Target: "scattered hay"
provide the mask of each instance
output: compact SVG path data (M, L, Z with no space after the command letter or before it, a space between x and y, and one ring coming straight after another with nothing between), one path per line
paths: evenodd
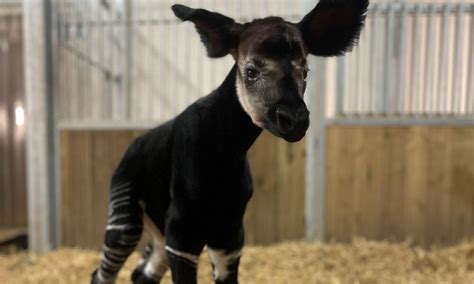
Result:
M456 246L426 250L416 247L412 247L407 243L396 244L385 242L378 242L356 239L350 244L310 244L303 242L284 243L268 247L246 247L241 261L240 282L244 284L251 283L363 283L474 283L474 242L465 242ZM0 283L88 283L90 274L97 264L99 257L97 252L77 249L62 249L43 255L22 253L5 256L0 256ZM212 283L210 268L208 257L203 255L200 262L199 273L200 283ZM129 278L130 273L138 259L138 254L134 254L126 264L119 277L118 283L130 283ZM170 276L168 272L163 283L170 283Z

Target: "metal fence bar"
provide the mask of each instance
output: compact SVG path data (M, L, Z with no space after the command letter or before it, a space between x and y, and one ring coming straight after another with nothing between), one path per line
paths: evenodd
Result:
M454 56L453 72L452 97L452 109L453 113L461 113L462 79L462 64L463 46L464 24L463 18L465 11L465 5L459 4L457 8L458 9L457 13L456 22Z
M393 83L393 66L392 62L394 49L395 23L395 10L393 6L388 6L388 12L386 29L386 53L385 57L384 88L384 112L388 114L392 114L393 110L391 106L394 100Z
M411 114L418 113L421 108L419 98L419 93L420 85L422 80L421 67L421 40L422 36L421 21L421 13L423 8L421 4L417 4L415 9L416 9L414 16L413 23L412 52L412 56L411 60L413 65L412 66L411 80L410 109Z
M379 75L377 72L378 67L380 64L380 59L378 55L381 51L379 47L379 43L378 39L380 34L379 30L380 26L378 24L378 13L379 5L374 5L372 11L372 39L371 43L372 63L371 69L372 73L371 80L370 85L371 83L371 109L374 114L378 112L377 109L378 105L377 88L378 83L377 76Z
M435 22L436 16L435 11L435 7L431 5L428 15L427 23L426 40L426 52L424 73L425 73L424 91L422 95L422 103L424 107L422 113L426 114L433 110L433 104L434 102L432 94L433 92L433 85L435 81L434 59L435 55L434 49L435 31Z
M474 116L458 117L449 116L433 117L427 119L423 117L418 117L413 117L379 118L375 119L371 118L363 117L356 119L335 118L331 118L326 120L326 127L337 126L379 126L381 125L389 127L420 126L431 126L436 127L440 126L459 127L465 127L474 125Z
M399 43L398 47L399 51L399 59L398 82L398 100L397 104L398 114L403 114L405 107L405 83L406 83L405 79L406 57L406 41L407 19L408 19L407 15L407 11L406 7L403 7L401 12L400 19L400 24Z
M344 110L344 102L346 99L344 92L345 92L344 85L345 87L345 66L344 57L341 57L337 58L337 91L336 89L337 94L336 103L336 115L340 115L343 114Z
M449 41L445 39L449 38L449 13L450 5L446 4L443 9L444 9L442 16L442 24L441 45L439 57L440 57L440 63L438 77L438 100L437 113L447 113L448 98L447 93L448 92L447 87L448 72L449 54Z
M468 84L466 97L467 99L466 108L471 114L474 113L474 4L471 5L470 24L470 41L469 52L470 56L467 79L468 79Z

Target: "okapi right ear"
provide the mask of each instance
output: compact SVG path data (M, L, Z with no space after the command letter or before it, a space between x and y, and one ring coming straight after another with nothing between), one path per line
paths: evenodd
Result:
M233 19L223 15L202 9L195 9L182 5L177 4L172 6L172 10L176 16L183 21L190 21L194 23L203 43L206 47L207 51L209 57L214 58L222 57L230 53L234 49L238 47L240 33L242 29L242 25L234 21Z
M369 2L368 0L320 0L316 7L308 14L303 19L298 25L310 53L319 56L334 56L341 55L350 50L357 41L363 27Z

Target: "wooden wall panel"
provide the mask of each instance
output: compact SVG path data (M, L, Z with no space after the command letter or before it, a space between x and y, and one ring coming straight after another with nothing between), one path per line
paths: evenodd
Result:
M141 133L138 131L60 131L60 159L62 206L62 232L63 246L77 246L91 248L100 248L103 240L105 226L107 221L110 180L113 172L132 139Z
M422 127L403 128L363 127L333 127L328 131L327 178L327 240L348 241L354 236L362 236L372 239L412 240L417 243L425 244L440 243L451 243L474 236L474 128Z
M333 127L328 132L327 178L327 236L328 240L349 241L355 236L362 236L372 239L404 240L410 238L417 243L428 244L440 242L449 243L474 235L474 128L420 127L407 128L381 127ZM93 248L100 246L106 221L110 177L131 139L140 133L135 131L61 131L61 174L63 198L63 244ZM266 244L283 240L304 238L304 185L305 149L304 142L289 145L265 132L251 149L249 157L254 179L255 191L244 218L247 243Z
M140 131L87 131L72 131L63 130L60 134L60 156L62 204L62 229L63 245L98 249L101 245L107 217L107 209L109 194L109 187L111 175L132 139L140 134ZM250 151L249 157L254 179L255 190L253 198L249 204L245 220L247 243L267 244L277 241L291 239L301 239L304 235L304 159L305 151L304 142L290 145L273 137L265 132Z
M25 126L17 126L15 122L15 107L20 106L24 107L23 70L23 61L22 20L20 15L0 15L0 226L10 227L14 226L25 227L27 222L26 199L26 183L25 148Z

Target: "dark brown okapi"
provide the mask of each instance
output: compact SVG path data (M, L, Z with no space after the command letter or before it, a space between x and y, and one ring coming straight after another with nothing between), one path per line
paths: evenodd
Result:
M100 267L92 274L92 283L113 283L119 270L140 239L144 225L155 237L132 275L133 283L158 283L170 266L174 283L196 283L196 269L201 251L207 246L213 265L215 283L237 283L238 269L244 238L243 217L247 203L252 194L252 181L246 153L264 128L289 142L301 141L309 125L309 113L303 100L308 70L306 57L310 54L318 56L338 56L351 49L362 29L368 4L367 0L321 0L316 7L297 24L288 22L278 17L270 17L241 24L228 17L201 9L193 9L180 5L173 5L172 10L179 19L194 23L210 57L221 57L231 54L236 62L222 85L209 95L200 99L175 118L138 138L132 143L112 177L110 211Z

